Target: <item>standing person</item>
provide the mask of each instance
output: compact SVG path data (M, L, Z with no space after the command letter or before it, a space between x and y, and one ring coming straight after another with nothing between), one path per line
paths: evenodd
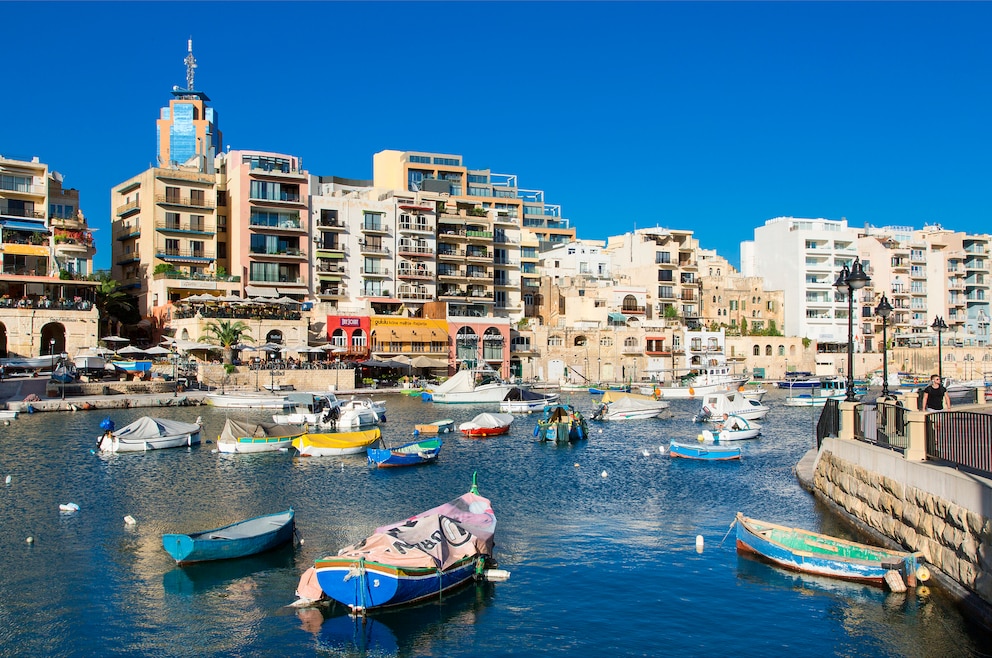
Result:
M927 411L936 411L950 409L950 402L947 389L942 384L941 377L935 374L930 377L930 384L924 389L923 393L922 410Z

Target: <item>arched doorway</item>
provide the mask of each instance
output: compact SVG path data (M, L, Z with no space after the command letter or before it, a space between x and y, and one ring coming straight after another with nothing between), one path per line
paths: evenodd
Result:
M458 331L456 337L456 360L467 367L472 368L476 367L478 358L478 336L474 330L470 327L461 327Z
M65 327L60 323L48 323L42 327L40 334L40 342L38 346L38 356L51 355L57 355L65 351L66 347L66 340Z

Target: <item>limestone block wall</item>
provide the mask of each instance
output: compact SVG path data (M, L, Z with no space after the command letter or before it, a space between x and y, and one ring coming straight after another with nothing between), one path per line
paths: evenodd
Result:
M975 498L971 486L978 479L965 476L961 482L955 481L965 475L951 469L942 478L940 473L921 473L920 469L927 468L933 471L940 467L906 463L899 454L866 456L863 450L853 460L825 449L820 453L814 473L814 491L835 503L866 525L894 541L906 550L923 552L927 563L992 605L992 522L989 518L988 487ZM889 463L893 458L902 461L904 469L897 462Z

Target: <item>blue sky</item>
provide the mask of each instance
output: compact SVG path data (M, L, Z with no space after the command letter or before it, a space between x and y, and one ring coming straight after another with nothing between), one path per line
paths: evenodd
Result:
M225 143L233 148L268 150L298 155L311 173L370 179L373 153L385 149L438 151L463 155L468 166L518 174L520 187L545 190L547 201L560 204L581 238L600 239L644 226L692 229L703 245L738 263L740 243L769 218L780 216L847 218L852 226L937 223L956 230L988 232L992 212L991 139L992 3L505 2L304 3L3 3L6 91L0 110L0 152L8 157L40 157L82 193L82 208L98 234L97 268L109 267L110 188L149 167L155 158L155 121L174 84L185 86L186 39L193 37L197 86L218 110Z

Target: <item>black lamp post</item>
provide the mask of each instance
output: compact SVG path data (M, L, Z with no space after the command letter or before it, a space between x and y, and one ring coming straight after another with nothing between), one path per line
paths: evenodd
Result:
M54 350L56 341L54 337L49 340L50 347L51 365L52 371L52 375L54 378L55 362L55 355Z
M174 397L177 397L178 393L178 354L175 349L174 344L170 356L173 366L173 379Z
M887 321L893 310L894 309L883 292L879 303L875 310L875 314L883 318L883 375L882 398L885 399L889 397L887 365Z
M845 265L833 286L840 291L847 294L849 311L848 318L848 366L845 401L855 402L853 370L854 366L853 331L853 298L856 291L862 289L869 283L870 279L865 273L858 257L856 257L850 269Z
M942 341L941 336L942 332L948 328L942 316L936 316L931 326L937 333L938 351L938 373L943 383L942 370Z

